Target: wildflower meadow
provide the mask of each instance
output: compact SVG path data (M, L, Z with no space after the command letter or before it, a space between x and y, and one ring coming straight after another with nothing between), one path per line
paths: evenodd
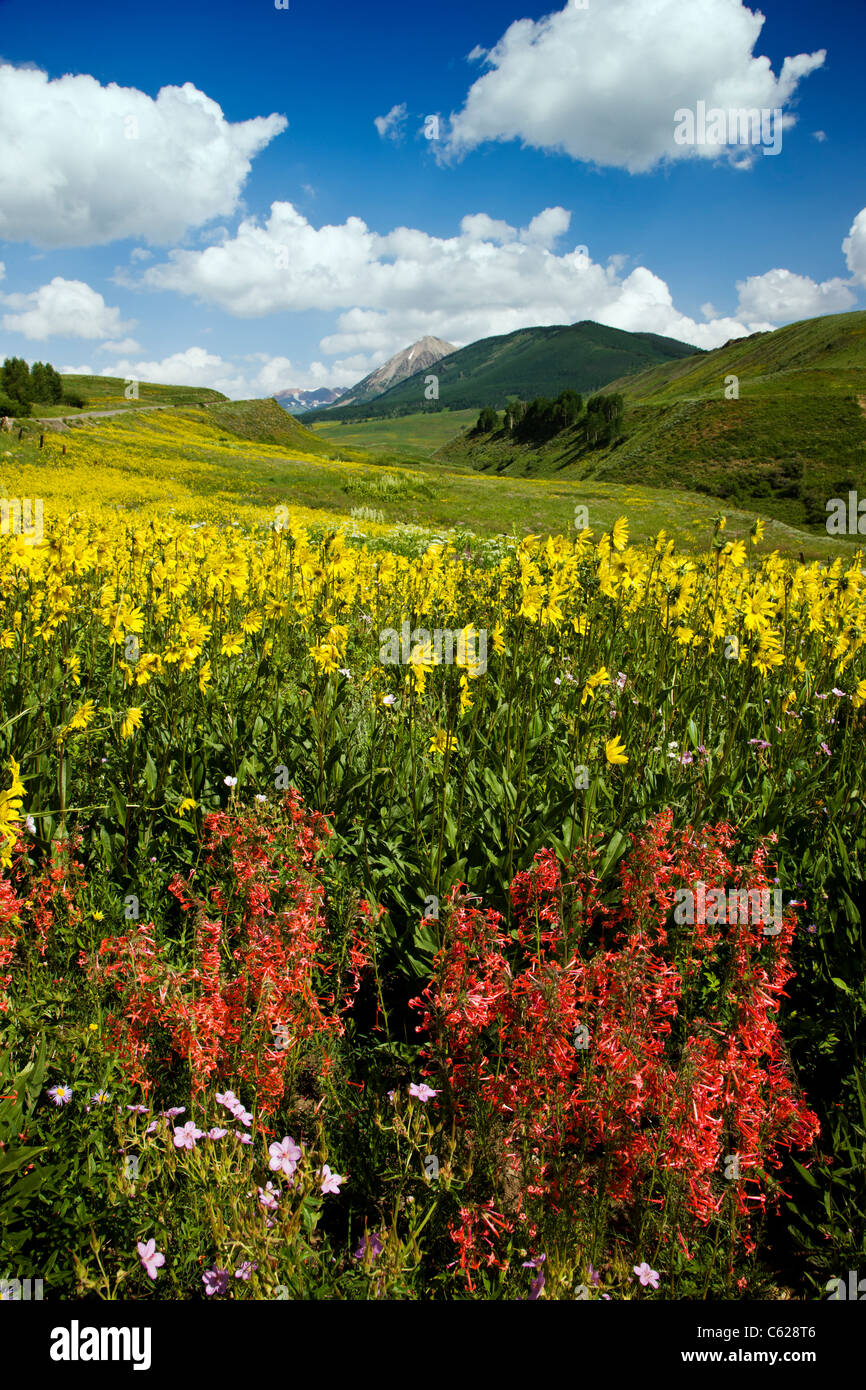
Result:
M57 1299L227 1301L273 1299L616 1301L825 1299L866 1261L864 1242L864 759L866 728L866 576L860 554L806 565L761 547L763 525L732 541L719 514L700 549L679 550L670 536L632 545L625 515L607 530L483 539L315 520L286 508L198 519L154 505L138 514L47 504L43 537L0 537L0 681L3 783L0 799L0 1272L8 1298L38 1279Z

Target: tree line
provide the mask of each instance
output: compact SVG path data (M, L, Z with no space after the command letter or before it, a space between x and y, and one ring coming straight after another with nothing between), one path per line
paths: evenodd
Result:
M82 409L87 403L77 392L64 391L62 377L51 363L34 362L31 367L24 358L6 357L0 369L0 415L18 417L30 416L33 404L51 405L64 403Z
M609 444L620 438L624 404L621 393L597 393L584 402L582 396L574 390L566 389L555 398L539 396L528 402L516 399L508 399L501 421L498 412L490 407L483 407L472 435L488 434L504 430L518 442L541 443L565 429L578 426L588 447L594 448Z

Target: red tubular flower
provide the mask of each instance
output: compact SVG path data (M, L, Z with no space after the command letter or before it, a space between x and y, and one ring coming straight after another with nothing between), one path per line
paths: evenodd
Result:
M185 969L171 964L166 947L154 945L151 928L103 942L93 966L94 978L113 982L123 1001L117 1036L126 1040L120 1054L140 1076L150 1053L154 1029L165 1030L176 1053L189 1064L193 1094L204 1092L213 1079L237 1078L253 1086L261 1115L273 1113L284 1096L288 1071L302 1053L315 1056L320 1076L332 1068L331 1043L345 1032L341 1016L351 1007L370 957L367 909L348 933L344 961L335 959L335 945L328 937L322 903L324 887L315 877L316 859L331 828L319 813L306 813L296 792L289 794L281 811L261 819L250 812L218 812L206 817L204 877L217 876L205 899L179 876L168 886L184 912L196 914L193 962Z
M520 1187L515 1209L530 1211L533 1198L556 1210L589 1196L638 1213L665 1201L665 1190L699 1226L711 1220L729 1193L740 1211L737 1238L750 1249L752 1216L771 1200L766 1173L781 1164L781 1150L808 1147L819 1128L785 1069L778 1019L779 1001L791 972L789 952L795 922L788 913L778 935L764 935L760 924L697 921L683 925L669 921L678 888L697 884L768 891L767 852L760 847L746 866L732 864L733 830L728 824L674 833L670 810L645 825L620 869L621 907L603 911L594 874L585 871L563 884L553 853L540 850L530 870L517 876L510 890L522 965L510 968L510 944L498 915L476 906L458 884L444 912L444 944L434 963L432 981L413 1004L421 1015L418 1031L429 1035L422 1055L443 1080L456 1122L498 1132L503 1182ZM475 1225L465 1217L454 1233L465 1269L471 1272ZM716 999L711 1020L694 1018L696 1000ZM724 990L705 996L707 970L724 979ZM739 1166L727 1184L718 1180L733 1157Z

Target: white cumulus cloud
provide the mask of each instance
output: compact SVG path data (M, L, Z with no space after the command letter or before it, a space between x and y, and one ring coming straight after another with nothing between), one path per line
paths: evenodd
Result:
M866 287L866 207L858 213L850 230L848 237L844 240L842 249L849 269L855 280Z
M664 160L718 156L725 151L711 145L677 144L674 139L677 110L695 110L699 99L710 109L784 111L802 79L824 63L825 51L786 57L777 78L767 57L752 55L765 19L736 0L594 0L586 9L571 6L537 20L519 19L484 56L486 70L470 87L461 110L451 115L448 151L459 156L487 141L520 140L525 146L561 151L579 160L640 173L651 169ZM743 164L743 146L732 146L729 155L736 164ZM783 116L783 127L795 124L793 115ZM483 50L476 48L469 57L481 57Z
M552 248L570 229L570 212L560 207L543 209L522 229L479 212L463 218L456 237L435 237L415 228L399 227L385 235L375 234L358 218L316 228L289 203L273 203L266 223L247 218L224 244L195 251L181 249L170 252L168 260L144 270L140 284L192 296L243 318L313 309L338 312L336 329L320 342L325 355L363 354L381 361L426 333L459 344L529 326L554 325L589 319L627 329L657 332L707 348L770 326L763 318L755 322L723 317L700 323L676 310L668 286L645 266L626 271L625 258L618 255L598 264L581 244Z
M115 354L127 354L141 350L140 344L134 339L130 337L126 337L112 342L111 341L101 344L99 349L101 352Z
M398 142L402 136L407 114L407 107L404 102L393 106L385 116L374 117L374 123L381 138L389 138Z
M68 75L52 80L41 70L0 65L0 146L3 150L3 193L0 202L0 238L52 247L102 244L130 236L154 243L170 243L192 228L235 211L254 156L287 126L286 118L276 114L235 123L227 122L219 105L191 83L162 88L154 98L134 88L101 84L90 75Z
M739 295L738 314L747 317L764 317L782 323L828 314L846 312L856 301L856 297L843 279L835 278L819 283L809 277L796 274L786 269L773 269L763 274L749 277L736 283Z
M101 295L84 282L56 276L49 283L32 292L8 294L0 297L5 308L12 311L4 314L2 324L7 331L20 333L28 338L40 340L55 336L85 338L118 338L133 325L133 321L122 321L119 308L108 306Z

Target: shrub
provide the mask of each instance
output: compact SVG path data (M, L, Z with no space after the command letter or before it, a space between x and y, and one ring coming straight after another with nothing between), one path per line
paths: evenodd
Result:
M27 418L31 413L31 406L29 402L23 402L18 399L14 399L4 394L0 394L0 416L5 416L15 418Z

